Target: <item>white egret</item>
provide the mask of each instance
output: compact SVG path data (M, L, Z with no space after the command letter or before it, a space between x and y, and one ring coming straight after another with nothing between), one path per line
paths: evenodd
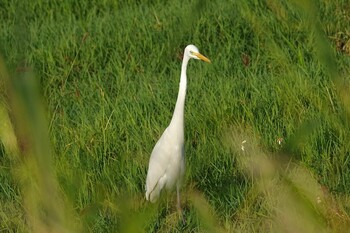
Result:
M165 130L153 149L150 159L146 181L146 199L154 203L158 198L161 192L164 187L168 190L172 189L176 184L177 196L177 205L181 213L180 199L180 195L179 191L182 178L184 174L185 168L184 134L184 108L187 84L187 77L186 73L188 62L191 58L203 60L204 61L210 63L210 60L201 54L199 52L197 47L193 45L188 45L184 51L178 95L173 115L170 124Z

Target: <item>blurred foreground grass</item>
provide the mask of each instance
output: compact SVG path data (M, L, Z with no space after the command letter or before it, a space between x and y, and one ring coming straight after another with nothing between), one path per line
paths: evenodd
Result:
M350 207L349 122L350 111L349 74L350 19L347 14L350 4L346 1L255 1L229 2L190 1L185 3L175 1L163 2L149 1L145 3L108 1L37 1L1 1L0 6L0 51L4 60L0 60L0 140L0 231L11 232L347 232L350 227L349 211ZM187 167L186 180L182 193L186 225L179 220L173 194L165 195L159 203L152 205L144 201L144 183L149 156L154 144L169 122L176 99L182 49L189 43L196 44L213 62L212 66L191 63L189 69L189 83L185 118Z

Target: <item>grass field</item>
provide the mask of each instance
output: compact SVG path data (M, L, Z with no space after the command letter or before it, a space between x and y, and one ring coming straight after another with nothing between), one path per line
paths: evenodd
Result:
M350 228L350 93L349 85L350 63L350 2L346 0L292 1L203 1L119 1L115 0L87 1L1 0L0 5L0 205L0 232L281 232L348 232ZM185 112L186 168L185 181L181 192L185 223L178 216L175 193L164 194L156 205L145 202L144 187L149 157L154 145L170 121L176 101L183 49L188 44L195 44L203 54L212 60L212 65L191 60L188 69L188 83Z

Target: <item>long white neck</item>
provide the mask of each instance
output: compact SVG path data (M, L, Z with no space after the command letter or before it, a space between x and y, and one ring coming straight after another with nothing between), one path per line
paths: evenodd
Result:
M179 130L181 131L179 131L183 136L184 124L184 109L186 93L187 83L187 77L186 73L187 69L187 66L189 59L187 56L184 56L182 64L181 74L178 95L175 107L172 119L170 123L169 127L174 127L174 129Z

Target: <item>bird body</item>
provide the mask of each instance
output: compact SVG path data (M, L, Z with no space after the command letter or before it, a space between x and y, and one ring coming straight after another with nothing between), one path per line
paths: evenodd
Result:
M152 152L151 157L149 163L149 168L147 176L146 187L146 199L154 203L158 198L162 189L165 187L167 190L171 190L175 185L179 187L185 168L184 145L183 135L177 134L178 132L173 133L174 129L170 125L164 132L159 140L156 144Z
M161 192L164 188L171 190L175 185L177 189L177 194L178 206L180 209L180 201L179 190L185 170L184 130L184 110L187 82L187 77L186 73L188 62L191 58L203 60L210 63L210 60L199 53L197 48L193 45L188 45L185 49L182 65L178 96L177 99L174 111L173 116L169 125L165 130L153 149L150 159L146 181L146 199L154 203L158 199Z

